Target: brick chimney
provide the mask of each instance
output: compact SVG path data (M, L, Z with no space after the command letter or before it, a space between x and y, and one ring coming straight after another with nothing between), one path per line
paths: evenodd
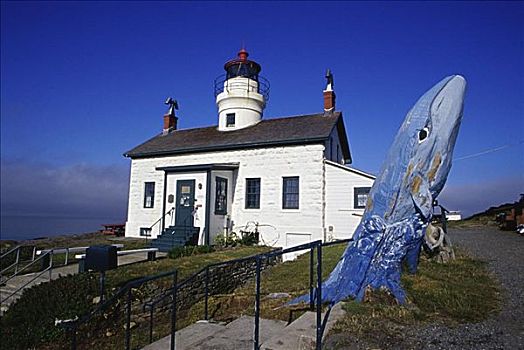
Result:
M177 128L178 116L177 118L174 111L178 109L178 105L177 101L170 97L165 101L165 105L169 105L169 108L163 118L163 135L167 134L172 131L176 130Z
M177 125L178 117L174 116L176 115L169 114L165 114L163 118L163 133L168 133L177 129Z
M324 106L324 111L326 112L330 112L335 110L335 105L336 95L333 89L334 85L333 76L330 70L328 69L326 73L327 85L324 91L323 90Z

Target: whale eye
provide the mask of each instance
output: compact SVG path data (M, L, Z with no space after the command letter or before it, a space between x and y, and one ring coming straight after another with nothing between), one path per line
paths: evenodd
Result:
M420 130L418 135L419 139L419 143L423 142L428 136L429 134L429 129L426 127L421 130Z

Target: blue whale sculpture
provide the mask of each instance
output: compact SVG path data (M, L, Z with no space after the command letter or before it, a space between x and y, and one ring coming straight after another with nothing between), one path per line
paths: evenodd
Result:
M433 201L443 188L450 170L453 151L461 121L466 83L462 76L455 75L443 79L421 97L407 115L395 138L380 172L369 193L366 208L361 221L354 234L354 240L349 244L337 265L322 286L322 301L333 304L348 297L353 297L361 302L367 289L386 289L401 303L406 303L406 296L400 284L401 264L405 257L411 272L416 271L420 249L426 228L431 219ZM309 296L305 295L291 302L309 301Z

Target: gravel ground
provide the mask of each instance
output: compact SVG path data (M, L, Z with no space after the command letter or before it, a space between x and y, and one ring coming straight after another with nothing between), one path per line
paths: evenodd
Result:
M443 326L428 326L411 335L416 337L421 348L426 349L524 349L524 237L512 232L501 231L496 228L484 227L472 229L450 229L450 236L454 244L466 250L480 260L486 261L489 268L499 280L503 288L503 302L502 311L494 317L483 322L474 324L465 324L455 328L450 328Z
M405 335L401 343L392 344L385 340L382 344L388 344L387 349L469 349L474 350L491 349L524 349L524 237L512 232L501 231L496 228L488 227L466 229L450 229L450 238L454 244L467 251L475 257L488 263L488 267L500 282L503 289L503 305L500 313L483 322L472 324L464 324L453 328L440 324L429 325L422 327L404 329ZM330 344L336 344L339 337L350 341L347 346L333 346L338 349L369 349L369 344L347 335L334 335L332 339L327 341L326 348L331 348Z

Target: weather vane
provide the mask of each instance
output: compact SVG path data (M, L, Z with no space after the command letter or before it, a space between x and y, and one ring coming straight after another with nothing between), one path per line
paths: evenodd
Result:
M327 89L331 89L331 91L334 87L334 82L333 75L330 70L331 69L327 69L326 76L325 76L327 80Z
M178 102L171 97L169 97L165 102L166 105L169 105L168 114L169 115L175 116L175 110L177 110L179 109L178 104Z

